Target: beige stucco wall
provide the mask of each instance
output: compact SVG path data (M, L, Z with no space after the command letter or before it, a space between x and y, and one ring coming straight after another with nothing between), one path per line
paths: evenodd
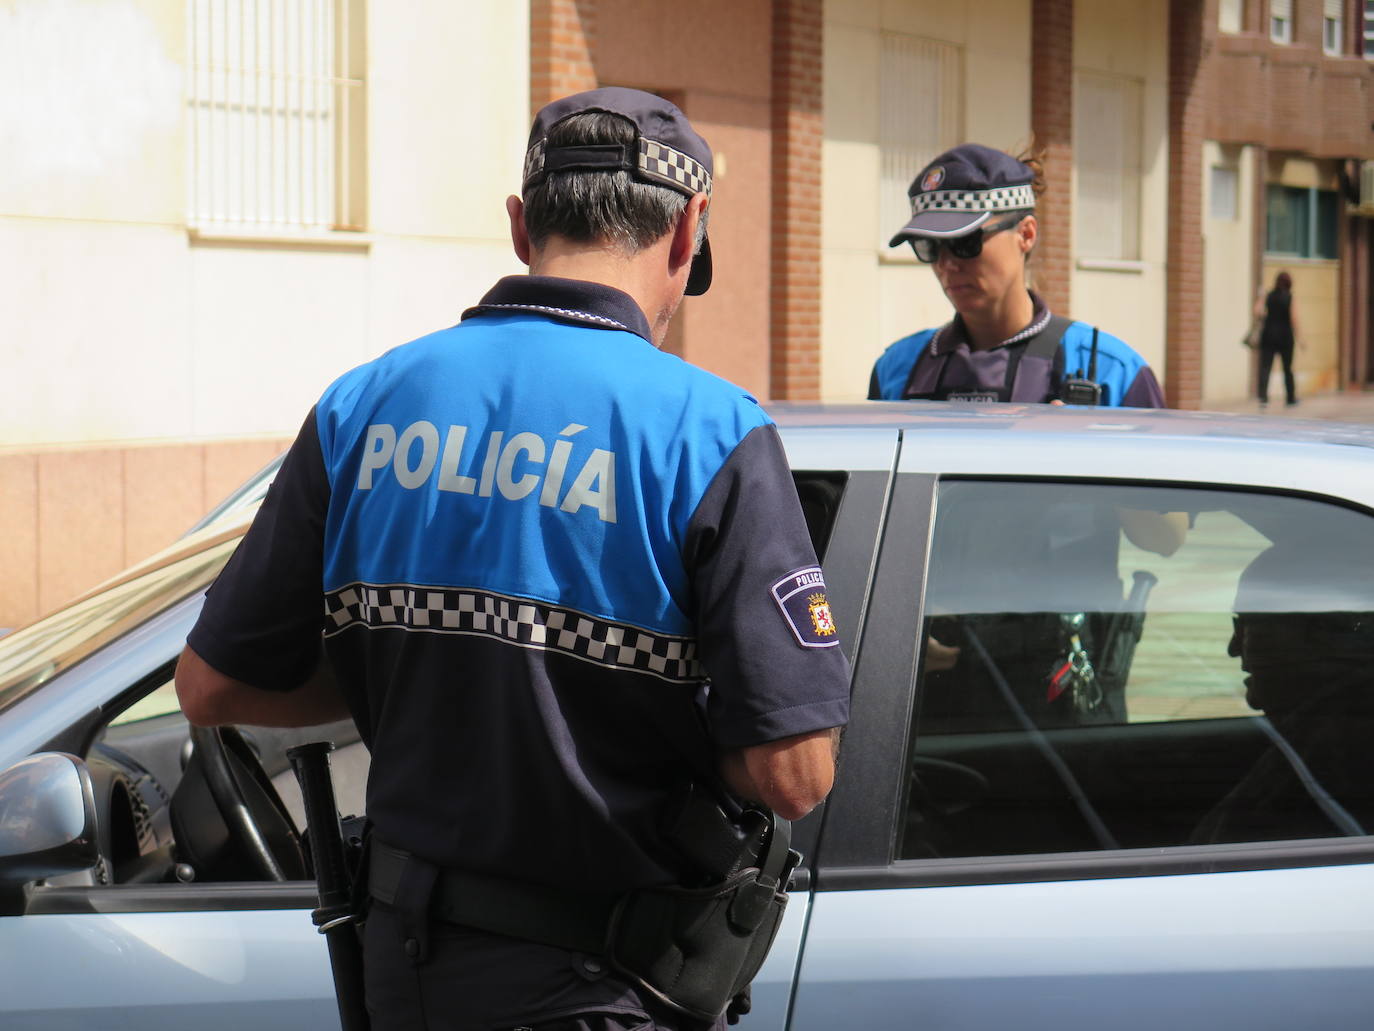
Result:
M1203 208L1204 257L1202 407L1254 396L1252 353L1239 344L1250 326L1254 301L1251 254L1253 249L1256 175L1252 148L1204 143L1201 193ZM1237 202L1235 218L1215 218L1210 207L1211 173L1215 166L1234 168L1237 173Z
M1071 281L1071 316L1096 324L1127 341L1150 363L1162 384L1164 377L1168 187L1168 5L1166 0L1096 0L1075 5L1074 35L1075 71L1089 71L1129 77L1142 84L1140 235L1140 260L1116 265L1077 259ZM1091 146L1091 141L1075 139L1075 147ZM1061 173L1047 169L1047 176Z
M420 334L452 324L496 277L522 269L510 251L503 201L517 186L528 124L529 5L501 0L414 0L403 14L379 0L367 4L368 224L364 235L336 234L344 246L299 240L206 240L188 233L187 4L181 0L0 0L0 335L6 359L0 382L0 627L31 617L167 543L281 446L325 386L348 367Z
M947 321L951 311L930 269L882 245L899 226L879 226L879 72L881 32L895 31L956 44L964 49L964 138L1009 150L1027 142L1030 135L1030 0L986 0L978 4L942 4L921 0L827 0L824 27L824 108L822 236L822 396L827 399L864 398L873 361L888 344L910 332Z
M369 5L368 64L370 217L366 245L353 247L193 241L186 231L186 4L181 0L0 0L0 268L0 338L11 345L0 387L0 445L207 437L292 431L315 396L339 371L419 333L451 323L493 278L518 267L509 252L502 201L516 188L528 117L528 6L495 0L422 0L401 16L380 2Z

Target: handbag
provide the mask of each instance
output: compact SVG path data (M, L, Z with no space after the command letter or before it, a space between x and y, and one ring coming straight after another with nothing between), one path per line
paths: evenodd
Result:
M1247 333L1241 338L1241 345L1251 350L1258 349L1263 327L1263 317L1256 317Z

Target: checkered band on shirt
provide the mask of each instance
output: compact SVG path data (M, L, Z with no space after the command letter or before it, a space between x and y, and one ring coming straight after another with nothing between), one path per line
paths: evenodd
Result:
M599 620L579 612L522 599L470 589L450 589L408 585L351 584L325 595L326 637L357 627L372 629L392 628L413 632L485 636L521 647L557 652L610 668L637 671L677 683L694 683L704 678L694 639L653 633L627 624Z
M1034 191L1029 184L978 191L962 191L956 190L934 191L914 194L910 198L913 215L929 211L967 211L971 212L1013 210L1035 207Z
M712 177L701 163L688 155L665 144L639 137L637 163L641 177L690 194L711 193ZM529 149L525 158L522 182L527 186L542 174L545 162L546 139L542 139Z

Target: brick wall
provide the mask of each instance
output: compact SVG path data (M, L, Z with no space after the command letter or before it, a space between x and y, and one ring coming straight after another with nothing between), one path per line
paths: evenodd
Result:
M598 86L594 62L597 37L597 0L530 0L530 81L531 115L554 99Z
M1246 31L1232 35L1212 34L1207 62L1207 137L1223 142L1261 144L1272 149L1305 153L1317 157L1374 157L1374 136L1369 127L1374 118L1374 69L1360 55L1360 5L1346 4L1346 54L1327 56L1322 49L1322 0L1295 0L1295 30L1292 44L1274 44L1270 38L1261 2L1247 4Z
M1167 257L1165 373L1164 391L1170 407L1196 409L1201 404L1204 259L1202 225L1202 148L1207 117L1202 69L1206 39L1215 35L1214 20L1204 18L1208 5L1202 0L1169 0L1169 171Z
M773 0L772 230L772 254L770 312L770 391L773 398L800 400L817 399L820 390L821 202L822 98L822 0Z
M1032 129L1037 145L1044 148L1047 187L1037 204L1040 238L1033 261L1032 274L1035 288L1044 296L1051 310L1063 313L1071 312L1072 235L1073 105L1073 0L1032 0L1032 56L1031 89Z

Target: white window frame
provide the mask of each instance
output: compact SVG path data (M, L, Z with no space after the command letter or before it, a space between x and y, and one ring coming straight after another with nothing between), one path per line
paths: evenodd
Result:
M1240 177L1238 168L1232 165L1212 165L1209 174L1209 189L1208 212L1211 219L1221 221L1235 221L1239 216Z
M1293 0L1269 0L1269 35L1272 42L1283 45L1291 45L1293 35Z
M888 248L888 240L911 217L907 190L917 174L939 154L964 141L964 50L956 44L896 32L881 33L879 79L879 145L880 167L879 204L879 253L882 260L916 261L909 248Z
M193 234L208 236L317 237L363 230L366 216L365 0L186 0L188 35L189 192L187 224Z
M1323 0L1323 52L1329 56L1340 56L1344 49L1344 0Z
M1244 0L1219 0L1218 7L1218 30L1225 34L1237 34L1243 31L1244 23Z
M1081 261L1140 261L1141 251L1144 83L1142 79L1083 69L1075 74L1074 123L1074 182L1075 257Z

